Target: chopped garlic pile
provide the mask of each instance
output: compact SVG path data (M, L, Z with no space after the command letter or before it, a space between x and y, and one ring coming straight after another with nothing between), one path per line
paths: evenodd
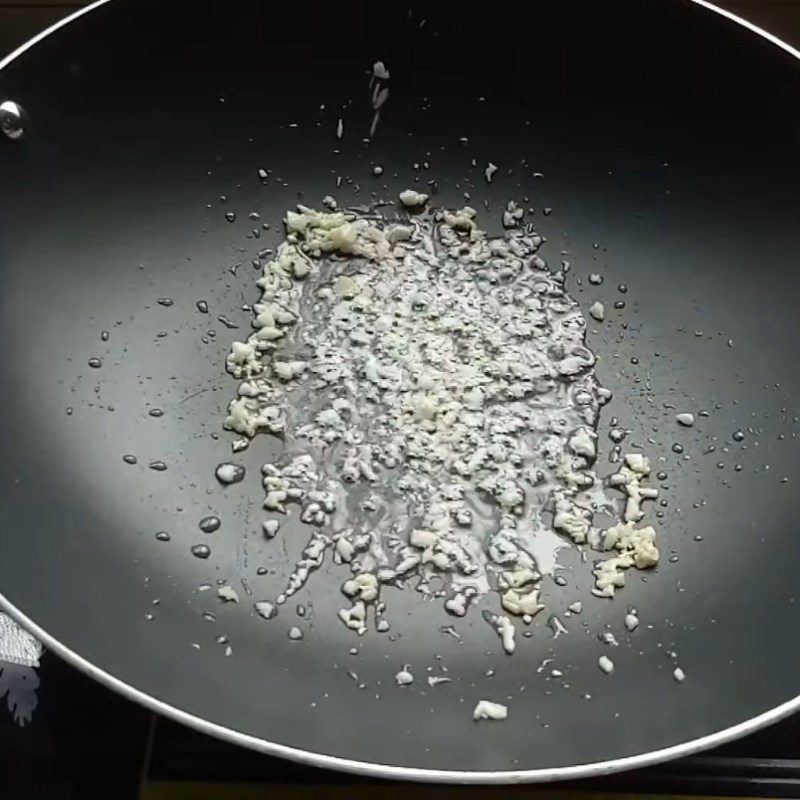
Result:
M635 528L643 516L640 503L657 495L645 483L650 467L643 455L631 454L609 484L626 494L623 521L603 532L593 525L595 511L617 512L594 472L599 411L610 395L594 377L595 356L585 344L586 319L565 290L563 274L551 272L537 253L542 237L516 225L501 238L490 239L477 227L475 210L426 212L402 223L337 211L321 212L301 207L285 216L287 236L257 282L263 293L255 307L254 331L245 342L234 342L225 366L240 383L236 398L230 403L225 427L243 436L234 446L239 449L261 431L283 437L285 455L263 467L264 507L269 513L286 514L297 504L301 521L315 528L277 604L298 591L327 556L352 572L341 588L349 603L338 612L342 623L360 635L384 612L383 591L417 575L420 589L440 596L447 611L460 617L486 593L496 591L503 611L528 622L545 607L539 601L537 547L550 527L576 544L616 553L595 567L596 593L609 598L623 584L627 569L652 567L659 559L652 527ZM487 614L508 653L513 652L515 627L508 615ZM400 195L402 204L419 210L429 198L408 190ZM431 576L443 576L445 589L426 589ZM270 537L279 527L270 520Z

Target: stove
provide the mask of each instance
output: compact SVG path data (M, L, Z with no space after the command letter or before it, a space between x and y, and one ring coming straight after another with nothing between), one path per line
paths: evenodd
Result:
M185 800L316 797L323 791L325 798L396 797L410 787L312 768L253 752L210 738L152 714L93 681L50 653L43 654L39 669L0 662L0 747L5 765L0 785L2 800L84 800L102 795L120 800ZM800 715L751 736L707 753L641 770L588 781L501 790L518 796L609 799L622 796L800 798ZM497 787L454 788L441 786L414 786L415 797L496 797Z

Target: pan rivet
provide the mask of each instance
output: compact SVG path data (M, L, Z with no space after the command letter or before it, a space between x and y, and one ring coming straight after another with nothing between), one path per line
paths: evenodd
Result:
M0 129L9 139L16 140L21 138L24 133L24 125L25 113L22 107L12 101L5 101L0 106Z

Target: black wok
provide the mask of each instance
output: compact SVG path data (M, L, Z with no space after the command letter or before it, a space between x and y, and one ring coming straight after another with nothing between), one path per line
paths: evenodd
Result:
M57 653L130 698L213 735L287 758L374 775L449 781L529 781L600 774L696 751L755 729L792 712L800 703L798 426L800 379L796 355L800 301L800 64L786 49L689 0L511 3L488 11L441 5L367 4L179 3L115 0L73 20L5 65L0 74L0 100L16 100L27 112L24 136L0 143L0 361L1 367L0 582L2 605ZM275 595L306 536L263 540L257 479L220 492L213 469L231 450L220 421L236 387L224 370L224 356L237 334L216 319L224 314L246 331L251 317L241 306L256 299L254 256L281 240L284 210L334 193L346 205L393 197L417 178L437 181L436 204L460 206L466 189L491 228L509 198L528 196L550 263L571 260L570 289L581 303L627 304L590 335L602 382L615 392L600 426L604 441L613 416L664 469L660 568L632 578L614 602L589 598L590 572L573 551L564 556L566 588L547 580L544 597L553 609L582 598L585 610L555 642L543 616L510 659L477 613L456 626L460 639L439 631L453 620L412 592L396 593L392 639L372 633L356 641L335 619L342 573L328 565L299 600L309 608L302 642L287 638L294 608L269 623L253 613L252 601ZM371 143L368 71L378 58L391 70L391 93ZM448 685L396 687L393 676L403 663L449 669ZM484 696L509 704L506 723L474 725L471 707ZM597 668L598 634L608 625L620 642L611 677ZM242 603L224 605L201 586L223 579L241 587ZM262 436L244 456L252 476L278 445ZM628 605L637 606L642 623L633 635L621 623ZM693 429L675 425L676 408L697 414ZM211 513L224 523L209 537L197 525ZM537 669L547 657L565 673L560 681ZM190 547L210 542L211 558L192 558ZM490 185L481 174L488 160L501 167ZM600 288L585 282L593 270L606 276ZM671 675L677 662L687 673L681 685ZM369 170L374 162L386 168L380 181Z

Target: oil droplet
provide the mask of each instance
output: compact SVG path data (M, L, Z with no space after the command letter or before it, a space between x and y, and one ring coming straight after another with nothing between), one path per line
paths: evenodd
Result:
M672 451L678 454L682 454L684 450L683 446L675 442L672 446Z
M742 465L738 464L736 464L734 468L735 471L737 472L741 472L743 469Z
M196 303L197 310L203 313L208 313L209 307L207 301L201 300Z
M716 466L718 470L719 469L723 469L724 467L724 463L722 462L717 462Z
M620 293L627 293L627 286L624 284L619 284L617 288Z
M210 556L211 552L210 548L207 545L201 544L191 547L191 554L198 558L206 559Z
M160 409L158 408L154 408L150 410L149 410L148 414L152 417L159 417L163 416L164 412Z
M224 315L219 315L218 320L229 329L236 329L240 326L234 322Z
M171 541L171 535L166 531L160 531L155 534L156 540L163 542Z
M734 441L740 442L744 440L745 436L744 432L740 430L737 430L737 431L733 433L732 437Z
M668 559L670 563L676 563L679 561L679 557L677 554L673 554Z
M613 307L616 309L621 309L625 308L625 302L621 300L618 300L614 302Z
M258 567L256 571L256 574L260 576L266 575L268 572L267 568L263 567Z
M658 480L666 480L668 477L668 473L665 471L659 471L656 476Z
M129 465L133 465L137 463L137 456L130 454L124 454L123 457L123 461Z
M109 331L105 330L101 332L101 340L105 342L108 341L110 336Z
M232 223L236 220L236 216L235 212L231 211L225 213L225 217L228 222Z
M88 360L88 366L96 369L102 367L102 360L97 357L93 357Z
M154 461L149 463L148 467L152 470L160 472L167 470L167 465L162 461Z
M170 307L175 303L171 298L163 297L157 300L158 304L166 307Z
M208 516L200 520L199 525L200 530L206 533L212 533L219 529L221 525L221 520L216 516Z
M703 536L700 534L696 534L693 536L693 540L697 542L703 541Z

